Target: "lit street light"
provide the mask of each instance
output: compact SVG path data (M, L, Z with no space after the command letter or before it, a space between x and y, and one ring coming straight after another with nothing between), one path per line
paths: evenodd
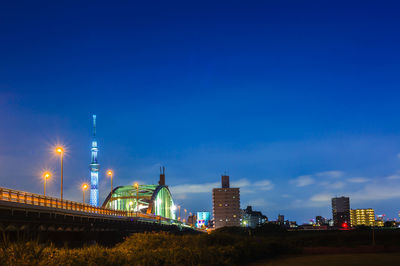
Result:
M108 177L109 176L111 180L111 194L109 195L112 195L113 187L113 171L112 170L108 170L107 173Z
M63 157L64 151L63 147L59 146L57 147L56 148L56 153L60 154L61 166L61 201L63 198Z
M182 206L178 205L179 213L178 221L182 220L181 219L181 214L180 209L181 211L181 207Z
M43 173L44 183L44 196L46 196L46 188L47 178L48 180L51 176L51 173L47 171Z
M85 184L82 184L83 198L83 204L85 204L85 192L88 188L88 184L84 183Z
M187 218L187 211L188 210L184 209L185 214L184 218L184 222Z

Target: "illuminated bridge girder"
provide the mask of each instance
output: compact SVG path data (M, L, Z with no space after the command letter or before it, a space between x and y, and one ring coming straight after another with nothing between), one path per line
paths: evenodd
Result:
M143 213L152 214L166 218L175 219L175 208L172 196L167 186L159 185L139 185L138 189L133 186L123 186L115 188L108 196L103 204L103 207L114 210L132 211L136 211L138 210Z

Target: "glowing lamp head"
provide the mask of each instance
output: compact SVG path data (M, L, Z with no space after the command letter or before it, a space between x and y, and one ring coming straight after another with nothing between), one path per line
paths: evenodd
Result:
M134 184L135 189L136 188L140 187L139 186L139 185L136 181Z
M107 173L108 176L112 176L113 175L113 171L112 170L108 170Z
M64 150L63 147L59 146L57 147L56 148L56 153L61 154L65 151Z
M82 190L87 190L88 189L88 185L87 184L83 184L82 186Z
M43 178L45 179L49 179L51 177L51 173L47 171L43 173Z

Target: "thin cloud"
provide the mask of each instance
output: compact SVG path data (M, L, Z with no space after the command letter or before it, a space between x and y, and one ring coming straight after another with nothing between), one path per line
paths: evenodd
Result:
M197 193L209 193L213 190L212 189L220 186L220 183L218 182L212 182L214 183L194 184L186 184L174 186L169 187L174 195L177 194Z
M335 182L331 184L331 187L335 189L340 189L344 187L345 185L345 183L340 181L339 182Z
M351 199L358 201L384 200L395 199L399 199L400 197L400 184L397 182L392 181L394 182L381 183L383 182L378 183L376 182L372 184L368 184L362 189L356 192L352 193L350 193L351 197Z
M260 198L258 199L254 199L249 201L247 205L257 207L263 207L267 205L268 203L264 200L266 199Z
M298 187L304 187L312 184L316 182L315 181L312 177L311 175L302 175L304 176L300 176L295 179L288 181L292 184L296 185Z
M353 177L355 178L351 178L347 179L348 182L355 183L364 183L370 181L370 179L362 177Z
M231 182L230 186L233 187L246 187L251 185L251 183L246 179L242 179L235 181Z
M400 180L400 175L395 175L397 174L389 176L385 179L392 180Z
M321 182L318 184L328 189L340 189L344 187L345 187L346 184L345 183L341 181L336 181L338 182Z
M212 182L214 183L194 184L186 184L174 186L170 186L170 189L174 196L177 195L176 197L181 197L181 195L191 194L196 193L211 193L213 188L221 187L221 182ZM267 191L272 190L274 186L270 180L260 180L253 183L246 179L241 179L231 183L231 187L239 187L241 190L241 194L251 193L255 193L258 191Z
M333 194L325 193L319 193L321 194L317 194L313 196L312 196L310 200L314 202L327 202L331 201L332 195Z
M258 181L254 183L254 187L255 186L259 189L264 191L268 191L273 189L274 185L270 182L272 181L266 180L261 180L263 181Z
M316 173L315 176L322 177L341 178L344 174L344 172L336 170L332 171L327 171Z

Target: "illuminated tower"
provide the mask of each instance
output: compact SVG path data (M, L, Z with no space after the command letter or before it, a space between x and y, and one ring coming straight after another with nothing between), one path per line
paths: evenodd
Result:
M97 158L98 148L96 138L96 115L93 115L93 136L91 152L91 161L90 165L91 179L90 201L90 204L94 206L98 206L99 194L98 190L99 170L100 164L99 166Z

